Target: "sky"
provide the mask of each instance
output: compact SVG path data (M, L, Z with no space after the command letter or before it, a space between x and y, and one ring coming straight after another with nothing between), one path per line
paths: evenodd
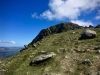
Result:
M70 22L78 24L82 26L87 26L91 25L95 26L99 24L100 24L100 0L0 0L0 47L4 46L9 47L16 47L20 46L23 47L23 45L28 45L37 35L40 31L41 30L50 27L50 26L58 24L64 22Z

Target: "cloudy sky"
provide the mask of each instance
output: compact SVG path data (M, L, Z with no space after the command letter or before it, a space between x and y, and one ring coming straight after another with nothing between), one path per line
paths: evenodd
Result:
M0 0L0 46L23 46L25 43L26 45L32 41L39 32L40 30L62 22L72 22L78 24L82 26L87 26L91 25L96 26L98 24L100 24L100 0Z

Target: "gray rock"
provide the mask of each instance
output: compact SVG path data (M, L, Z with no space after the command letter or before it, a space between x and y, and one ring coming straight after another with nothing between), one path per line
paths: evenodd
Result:
M38 56L31 61L30 64L30 65L34 64L38 64L44 61L45 61L50 58L56 55L54 52L48 52L48 53Z
M100 71L98 71L98 75L100 75Z
M33 43L33 47L36 47L35 43L34 45Z
M99 23L96 27L96 28L100 28L100 24Z
M89 59L85 59L82 63L85 65L90 65L88 66L92 65L92 63Z
M28 45L24 45L25 49L29 48L28 47Z
M0 71L0 75L5 75L3 74L7 71L4 69L3 69L1 70Z
M95 31L87 29L87 30L84 31L81 36L80 39L89 39L94 38L98 35L97 34Z

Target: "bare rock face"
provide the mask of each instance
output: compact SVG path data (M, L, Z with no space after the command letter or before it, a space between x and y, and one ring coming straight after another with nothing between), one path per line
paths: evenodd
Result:
M81 39L91 39L96 37L97 35L97 33L95 31L91 30L87 29L89 30L85 30L82 34L80 38Z
M54 52L48 52L48 53L38 56L35 58L30 62L30 66L33 64L38 64L43 62L52 57L56 55Z

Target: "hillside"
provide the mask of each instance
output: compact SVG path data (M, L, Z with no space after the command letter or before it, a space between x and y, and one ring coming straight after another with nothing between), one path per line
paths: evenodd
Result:
M19 53L15 56L5 61L1 62L0 63L0 75L97 75L100 70L100 35L100 28L84 28L80 26L77 27L79 28L71 29L65 29L60 32L54 32L49 35L48 35L44 38L42 38L38 40L34 41L37 37L24 49ZM44 54L48 52L53 52L57 55L53 57L38 64L34 64L30 65L30 62L36 57ZM95 31L97 32L97 36L96 37L91 39L87 39L79 40L80 37L84 30L87 30L85 29L90 29ZM56 30L55 28L54 30ZM33 45L34 43L34 47ZM73 25L72 26L73 28ZM61 28L62 30L62 27Z

